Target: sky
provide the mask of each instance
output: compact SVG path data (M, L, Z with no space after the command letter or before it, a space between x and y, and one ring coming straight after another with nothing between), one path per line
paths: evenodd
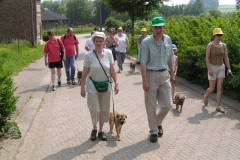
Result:
M169 5L175 4L174 5L186 4L190 1L188 0L171 0L167 3L163 3ZM227 5L225 4L235 5L236 3L236 1L234 0L219 0L219 5Z

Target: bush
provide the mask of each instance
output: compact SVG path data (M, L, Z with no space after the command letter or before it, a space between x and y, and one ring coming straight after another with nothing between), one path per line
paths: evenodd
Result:
M107 30L112 27L115 28L116 31L118 27L122 26L122 21L117 20L112 17L110 17L106 19L104 24L105 28L106 26L105 31L109 31Z
M225 35L222 37L222 41L227 44L229 57L231 65L232 72L238 77L240 77L240 53L239 49L240 47L239 40L240 34L239 30L240 18L240 12L236 12L231 15L223 16L216 18L210 15L207 16L193 17L186 16L182 18L178 19L173 18L169 18L167 22L167 27L165 33L169 35L172 39L173 43L177 44L178 48L177 54L179 58L179 66L178 75L194 83L202 85L204 87L208 87L207 70L205 62L205 57L206 47L208 43L212 41L212 30L217 27L222 29ZM239 99L239 84L233 79L227 77L224 81L223 88L223 93L235 99Z
M3 127L3 131L2 136L5 138L17 139L21 138L21 133L19 128L16 122L7 122L5 126Z
M19 97L15 96L14 97L14 92L17 88L15 87L13 82L10 76L12 74L9 72L7 72L3 70L3 61L1 61L0 66L0 104L0 133L1 135L3 131L4 133L3 127L6 126L8 119L9 121L16 108L16 103Z
M169 35L174 43L178 46L178 50L177 54L179 58L179 64L178 75L194 83L201 85L205 88L208 87L207 69L205 62L205 57L206 47L208 43L212 41L212 32L213 28L222 28L224 35L222 38L222 41L227 44L229 59L230 59L231 67L233 73L236 77L240 77L240 43L239 45L240 37L240 33L239 29L240 21L240 11L225 15L217 14L218 12L211 13L207 15L202 15L198 17L192 16L173 16L167 19L166 20L166 25L165 34ZM223 93L234 99L240 100L240 91L239 93L240 85L234 78L226 77L224 81L223 88ZM141 33L140 31L143 26L147 28L148 36L152 33L151 21L135 21L135 36L130 40L131 44L130 53L131 55L135 56L137 46L137 36Z

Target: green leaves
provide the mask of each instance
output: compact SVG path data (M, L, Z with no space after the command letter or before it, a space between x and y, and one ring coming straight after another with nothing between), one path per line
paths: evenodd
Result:
M240 50L239 52L240 45L239 43L240 39L240 32L239 28L240 22L240 12L236 12L228 15L217 16L217 18L210 15L204 15L199 17L187 16L181 18L179 17L172 17L167 20L167 26L165 32L167 34L172 38L173 43L177 44L178 50L177 54L179 58L179 70L178 75L185 78L190 81L204 86L208 86L207 71L205 60L206 47L208 43L212 41L212 30L215 28L222 28L224 35L222 38L222 41L227 44L228 52L229 57L232 71L235 76L240 77ZM226 78L223 86L224 92L233 98L238 98L240 84L231 78Z
M12 74L9 72L4 72L3 66L4 62L2 60L0 63L0 132L3 131L3 128L6 124L8 120L9 120L16 109L16 103L18 99L18 97L13 95L15 94L14 93L17 88L15 87L13 82L10 76Z

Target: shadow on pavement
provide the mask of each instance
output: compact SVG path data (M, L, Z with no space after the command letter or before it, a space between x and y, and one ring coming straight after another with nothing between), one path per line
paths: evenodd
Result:
M60 157L62 158L60 159L69 160L73 159L77 156L81 156L80 155L88 153L89 154L93 154L97 152L93 150L91 151L87 151L90 149L98 143L101 141L98 140L94 141L93 143L90 139L78 146L73 147L69 148L62 149L62 150L54 154L50 155L43 159L43 160L47 160L58 159Z
M103 160L118 159L134 159L141 156L143 154L150 152L154 150L156 150L160 148L160 146L158 142L157 143L153 143L149 142L149 138L144 140L143 140L135 144L130 145L117 151L107 155L103 158ZM111 144L108 144L108 146L111 146ZM148 157L146 157L142 159L146 159ZM119 143L121 143L120 141Z

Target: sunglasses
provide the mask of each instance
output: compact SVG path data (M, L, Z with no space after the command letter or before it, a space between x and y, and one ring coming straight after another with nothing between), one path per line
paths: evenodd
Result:
M154 26L155 29L162 29L164 27L162 26Z
M216 34L217 37L222 37L224 35L220 34Z

